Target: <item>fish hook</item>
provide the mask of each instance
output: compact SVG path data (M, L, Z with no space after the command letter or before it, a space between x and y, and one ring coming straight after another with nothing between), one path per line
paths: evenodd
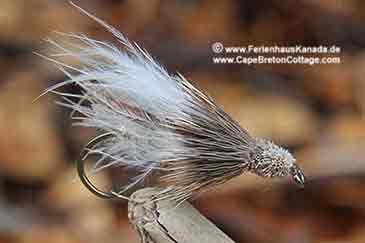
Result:
M85 146L80 155L80 159L76 160L77 172L79 177L84 186L91 192L95 195L101 198L106 199L124 199L130 201L130 198L124 196L112 191L108 192L103 191L97 188L90 180L86 174L85 169L85 162L87 155L84 154L88 147L93 143L106 136L111 135L111 133L108 133L101 135L93 139L87 144Z

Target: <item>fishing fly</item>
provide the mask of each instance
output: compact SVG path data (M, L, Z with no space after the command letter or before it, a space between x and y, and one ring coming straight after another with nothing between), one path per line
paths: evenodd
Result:
M290 176L300 185L304 185L305 179L303 172L297 165L294 157L285 149L276 145L270 141L254 137L234 120L209 96L200 90L180 74L171 75L143 49L135 43L131 43L123 34L100 19L71 3L79 10L100 24L113 35L121 45L119 48L107 42L96 40L83 35L60 33L69 40L67 47L54 40L47 40L60 52L46 58L54 63L67 76L66 80L47 89L44 93L52 92L62 96L61 105L71 109L76 125L94 128L102 132L86 145L77 166L79 175L83 183L90 191L103 198L129 198L124 195L126 191L134 188L152 174L157 177L157 186L161 188L160 192L154 196L155 200L169 199L179 201L183 201L208 188L225 182L232 178L247 172L254 173L262 177L279 177ZM98 157L93 167L96 171L115 166L131 169L138 172L128 183L115 192L104 192L95 187L88 179L85 172L85 160L92 155ZM75 83L82 89L81 94L77 94L58 91L59 87ZM57 60L59 56L73 58L81 63L80 67Z

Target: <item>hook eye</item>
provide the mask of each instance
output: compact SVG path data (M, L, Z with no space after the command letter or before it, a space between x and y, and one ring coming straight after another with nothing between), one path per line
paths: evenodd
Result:
M303 188L305 184L306 181L305 176L303 172L297 165L293 165L291 169L291 174L294 180L297 185Z

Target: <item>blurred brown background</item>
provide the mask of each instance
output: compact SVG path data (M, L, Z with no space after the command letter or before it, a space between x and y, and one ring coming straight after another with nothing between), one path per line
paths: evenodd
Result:
M322 242L365 242L365 119L365 83L364 79L365 61L365 2L360 0L343 0L293 1L287 0L253 1L132 0L74 0L77 4L113 25L128 37L144 47L173 73L176 69L210 94L236 119L254 135L271 139L291 150L309 178L305 189L299 189L288 180L265 180L252 175L243 175L220 187L203 194L192 202L219 227L238 242L289 242L293 243ZM48 45L41 39L54 36L53 31L83 33L98 39L112 41L113 37L90 19L80 13L63 0L0 0L0 133L2 137L0 141L0 242L53 242L57 243L138 242L137 236L127 221L126 203L107 201L97 198L83 188L75 173L74 162L81 148L93 132L71 127L68 111L54 104L56 97L49 95L32 104L33 99L39 95L43 89L64 79L63 75L49 63L34 55L33 51L49 54ZM335 45L341 47L341 64L321 65L265 65L213 64L211 44L217 41L233 46L252 45L282 45L287 46L299 44L308 46ZM105 173L93 180L106 185L111 181Z

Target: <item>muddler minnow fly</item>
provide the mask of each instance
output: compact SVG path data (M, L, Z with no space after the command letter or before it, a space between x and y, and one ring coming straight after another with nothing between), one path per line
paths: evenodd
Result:
M69 79L51 87L44 92L53 92L63 97L62 105L73 110L73 119L77 120L77 125L95 128L103 132L85 147L84 154L78 165L79 175L89 190L102 197L124 197L123 193L143 181L154 172L158 172L158 185L162 191L155 196L156 200L167 199L182 201L205 189L224 182L245 172L251 172L263 177L275 177L292 176L295 182L301 185L305 183L305 178L294 157L286 150L269 141L253 137L235 121L209 96L194 86L180 74L171 75L144 50L134 43L129 42L124 35L108 24L73 4L76 8L96 21L114 35L123 48L119 49L115 46L108 43L90 38L84 35L61 34L70 39L69 47L52 40L47 40L61 51L54 56L64 56L76 59L82 67L76 67L50 57L45 57L57 65ZM90 155L100 156L94 166L97 170L108 167L117 166L133 169L139 173L130 183L126 185L117 193L102 192L92 185L85 175L83 161ZM60 87L72 83L82 88L82 94L74 94L56 91Z

